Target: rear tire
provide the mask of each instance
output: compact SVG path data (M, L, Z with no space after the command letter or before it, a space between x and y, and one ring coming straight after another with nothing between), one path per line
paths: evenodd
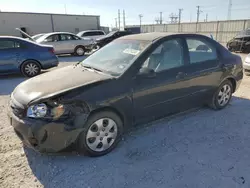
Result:
M74 51L74 55L79 56L83 56L85 53L85 48L82 46L77 46Z
M21 65L21 72L24 76L29 77L33 77L38 75L38 73L39 75L41 71L41 67L39 63L35 61L31 60L29 60L25 62Z
M231 81L227 80L225 80L219 87L216 92L215 92L213 96L210 104L209 105L212 109L216 110L220 110L226 107L229 103L231 99L233 91L233 87Z
M103 111L94 114L90 116L84 126L84 130L80 133L78 140L78 150L79 152L92 157L102 156L105 155L113 150L117 145L120 140L123 133L123 123L120 117L115 113L111 111Z

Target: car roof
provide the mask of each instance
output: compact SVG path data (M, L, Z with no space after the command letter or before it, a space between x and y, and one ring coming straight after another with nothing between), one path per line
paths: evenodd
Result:
M35 42L24 38L12 36L0 36L0 39L14 39L28 43L35 44L36 45L40 45Z
M103 32L103 30L85 30L80 32L83 32L81 33L90 32L101 32L99 31Z
M127 35L123 37L117 39L123 39L138 40L153 41L157 39L163 38L164 37L172 35L179 36L201 36L206 37L205 35L189 33L181 33L183 34L177 33L160 32L150 32L152 33L147 33L135 34Z
M0 39L17 39L26 40L20 37L10 36L0 36Z
M46 35L59 34L69 34L76 35L74 33L66 32L53 32L49 33L44 34Z

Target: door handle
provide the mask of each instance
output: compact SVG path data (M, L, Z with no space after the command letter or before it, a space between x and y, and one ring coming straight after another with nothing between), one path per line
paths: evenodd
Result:
M178 72L176 76L176 78L182 78L186 76L187 74L183 72Z

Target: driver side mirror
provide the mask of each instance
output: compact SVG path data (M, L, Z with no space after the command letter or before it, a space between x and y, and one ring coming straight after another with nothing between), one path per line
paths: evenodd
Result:
M139 77L148 78L152 78L156 76L156 72L152 69L146 67L142 67L139 72L138 75Z

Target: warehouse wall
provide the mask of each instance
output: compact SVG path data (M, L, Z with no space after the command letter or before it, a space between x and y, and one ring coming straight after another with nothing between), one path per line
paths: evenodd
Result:
M74 33L78 33L80 31L94 29L99 29L99 17L95 16L77 16L59 15L53 15L54 29L56 31L65 31Z
M209 22L197 23L199 24L193 23L185 23L177 24L147 25L142 25L141 28L141 32L159 32L178 33L197 33L209 36L210 36L211 33L217 41L223 44L225 44L231 39L240 31L247 28L250 28L250 20L234 20L230 21L223 21Z
M26 27L28 32L32 34L47 32L51 32L52 28L51 22L50 15L43 14L37 15L39 14L16 14L0 12L0 35L8 35L21 36L20 33L14 28Z
M20 32L14 29L16 28L25 27L30 35L41 33L46 33L55 31L59 31L70 32L75 33L82 30L95 29L100 29L100 16L76 15L51 14L29 13L4 12L0 12L0 35L8 35L21 36Z

